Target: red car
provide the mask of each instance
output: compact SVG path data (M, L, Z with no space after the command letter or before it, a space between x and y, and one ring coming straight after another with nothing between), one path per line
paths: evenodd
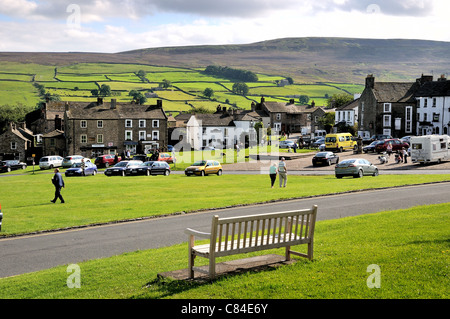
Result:
M392 151L394 152L402 150L402 148L405 148L406 150L409 148L409 144L400 140L401 139L385 139L384 142L380 143L375 146L375 150L377 153L381 153L386 151L387 150L387 146L388 144L392 144Z
M116 164L115 159L115 155L99 155L95 160L95 165L100 168L101 167L106 167L113 166ZM121 158L119 155L118 159L118 163L121 159Z

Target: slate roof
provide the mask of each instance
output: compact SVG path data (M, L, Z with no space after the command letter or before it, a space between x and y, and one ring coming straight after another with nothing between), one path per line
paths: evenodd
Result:
M373 92L378 102L395 103L401 102L408 103L414 103L415 101L414 97L419 85L417 82L410 82L406 83L402 82L375 82Z
M422 85L417 91L415 95L417 97L427 97L446 96L450 96L450 81L446 80L447 81L439 81L427 82Z
M201 121L203 127L210 126L235 126L233 117L230 114L226 113L217 113L213 114L200 114L190 115L195 117L197 121Z
M360 100L359 98L344 104L346 105L339 106L341 107L336 108L336 111L353 110L354 108L359 106L359 100Z
M273 113L285 113L292 114L311 113L315 111L321 107L316 106L304 105L297 105L289 103L277 102L263 102L263 103L268 111L268 112Z
M114 120L119 119L144 119L148 118L165 120L167 117L163 109L155 105L150 105L152 106L127 103L117 103L115 108L111 109L111 102L105 102L99 105L97 102L69 102L69 108L67 112L68 119L83 119L106 120L110 119ZM66 102L59 102L65 105Z
M65 135L64 134L64 132L60 130L55 130L53 131L48 133L44 135L43 134L43 138L53 138L61 136Z

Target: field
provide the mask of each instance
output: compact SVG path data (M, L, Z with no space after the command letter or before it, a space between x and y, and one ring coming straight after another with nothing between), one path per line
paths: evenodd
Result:
M449 204L441 204L317 222L315 234L314 262L301 259L294 264L265 270L243 272L222 277L213 282L184 282L157 278L158 273L187 268L187 257L186 243L168 247L127 253L117 256L77 263L81 270L81 289L68 289L67 284L68 274L67 265L23 275L0 279L0 299L219 299L287 299L343 299L449 299L449 279L447 271L449 258L448 239ZM213 176L206 178L191 178L182 176L129 178L110 178L99 176L67 180L68 187L63 191L67 200L62 214L61 206L44 201L51 193L48 174L42 172L33 176L29 175L4 177L0 181L9 185L2 195L2 209L5 214L4 225L6 233L16 231L28 224L29 229L59 227L99 220L135 217L149 214L145 207L152 207L152 213L221 206L294 196L304 196L323 193L324 187L337 192L353 189L390 186L441 179L438 175L420 176L381 176L376 179L365 179L338 181L325 177L290 177L290 187L278 192L267 187L267 176L245 176L245 187L242 182L243 176ZM369 287L369 265L379 266L381 273L380 288ZM271 253L284 254L282 249L223 258L217 262ZM110 187L107 192L96 192L107 180ZM158 199L151 195L153 189L162 190ZM203 266L207 260L202 258L196 263ZM20 195L13 192L20 185L22 191ZM304 246L294 250L304 251ZM178 206L177 202L183 202L183 207ZM170 193L170 199L163 196ZM23 225L17 228L11 224ZM133 205L127 205L132 199Z
M22 103L32 109L42 100L33 84L38 83L44 86L48 93L59 96L62 101L95 101L90 91L94 89L99 89L102 84L110 85L113 95L105 99L116 98L120 102L131 102L131 97L127 94L132 90L137 90L143 93L155 92L158 99L164 100L163 105L166 112L173 112L188 111L194 107L202 106L212 111L220 104L245 109L250 109L252 101L259 102L263 95L267 101L275 101L286 102L293 98L298 102L299 95L307 95L319 106L326 106L326 97L336 93L361 93L363 88L361 84L343 83L312 83L305 84L297 83L283 87L277 85L278 81L285 79L284 76L258 73L258 82L247 83L250 89L247 96L243 96L232 93L233 80L207 75L202 72L203 68L185 68L147 65L143 64L97 63L76 63L64 66L50 66L28 63L0 62L0 105ZM211 88L215 94L210 98L203 96L203 92L207 88ZM164 89L158 88L164 79L171 82L171 87ZM146 76L143 80L136 75L139 70L146 71ZM155 98L149 98L145 104L155 104Z

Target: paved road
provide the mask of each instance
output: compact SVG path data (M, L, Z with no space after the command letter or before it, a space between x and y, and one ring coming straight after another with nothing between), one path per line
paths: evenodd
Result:
M0 278L50 268L55 266L81 262L87 260L111 256L126 252L163 247L185 242L187 238L183 232L186 227L208 232L212 215L229 216L308 208L315 204L319 206L318 220L333 219L376 212L429 204L449 202L450 183L440 183L427 185L381 190L358 192L341 195L327 196L298 200L293 200L270 204L247 206L204 212L132 222L45 234L4 239L0 239Z

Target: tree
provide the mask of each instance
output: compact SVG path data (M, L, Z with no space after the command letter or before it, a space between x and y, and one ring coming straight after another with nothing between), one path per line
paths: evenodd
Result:
M349 102L353 101L354 97L352 95L344 93L339 93L341 94L333 94L332 97L328 98L327 102L327 106L331 108L337 108L346 104Z
M99 96L99 90L98 89L94 89L90 91L92 96Z
M249 92L249 88L248 88L247 84L240 82L238 83L234 83L233 87L232 88L232 92L236 94L245 95Z
M286 77L286 78L288 81L291 86L294 82L294 79L293 81L292 77Z
M102 84L98 93L101 96L110 96L111 94L111 89L109 85L103 84Z
M137 91L138 90L131 90L128 95L133 97L133 102L134 102L141 105L145 103L147 100L147 99L142 93Z
M327 132L330 132L331 128L334 126L335 122L335 112L326 112L320 119L319 117L319 121L324 127Z
M306 95L300 95L299 100L299 102L303 105L304 105L308 104L309 100L309 97Z
M210 88L206 88L203 92L203 95L208 98L210 98L214 95L214 91Z
M25 116L31 111L30 108L22 104L19 104L15 105L1 105L0 108L0 133L2 133L7 127L8 123L13 122L20 122L25 120Z
M166 88L171 87L172 85L170 81L166 79L162 79L164 80L159 84L159 87Z

